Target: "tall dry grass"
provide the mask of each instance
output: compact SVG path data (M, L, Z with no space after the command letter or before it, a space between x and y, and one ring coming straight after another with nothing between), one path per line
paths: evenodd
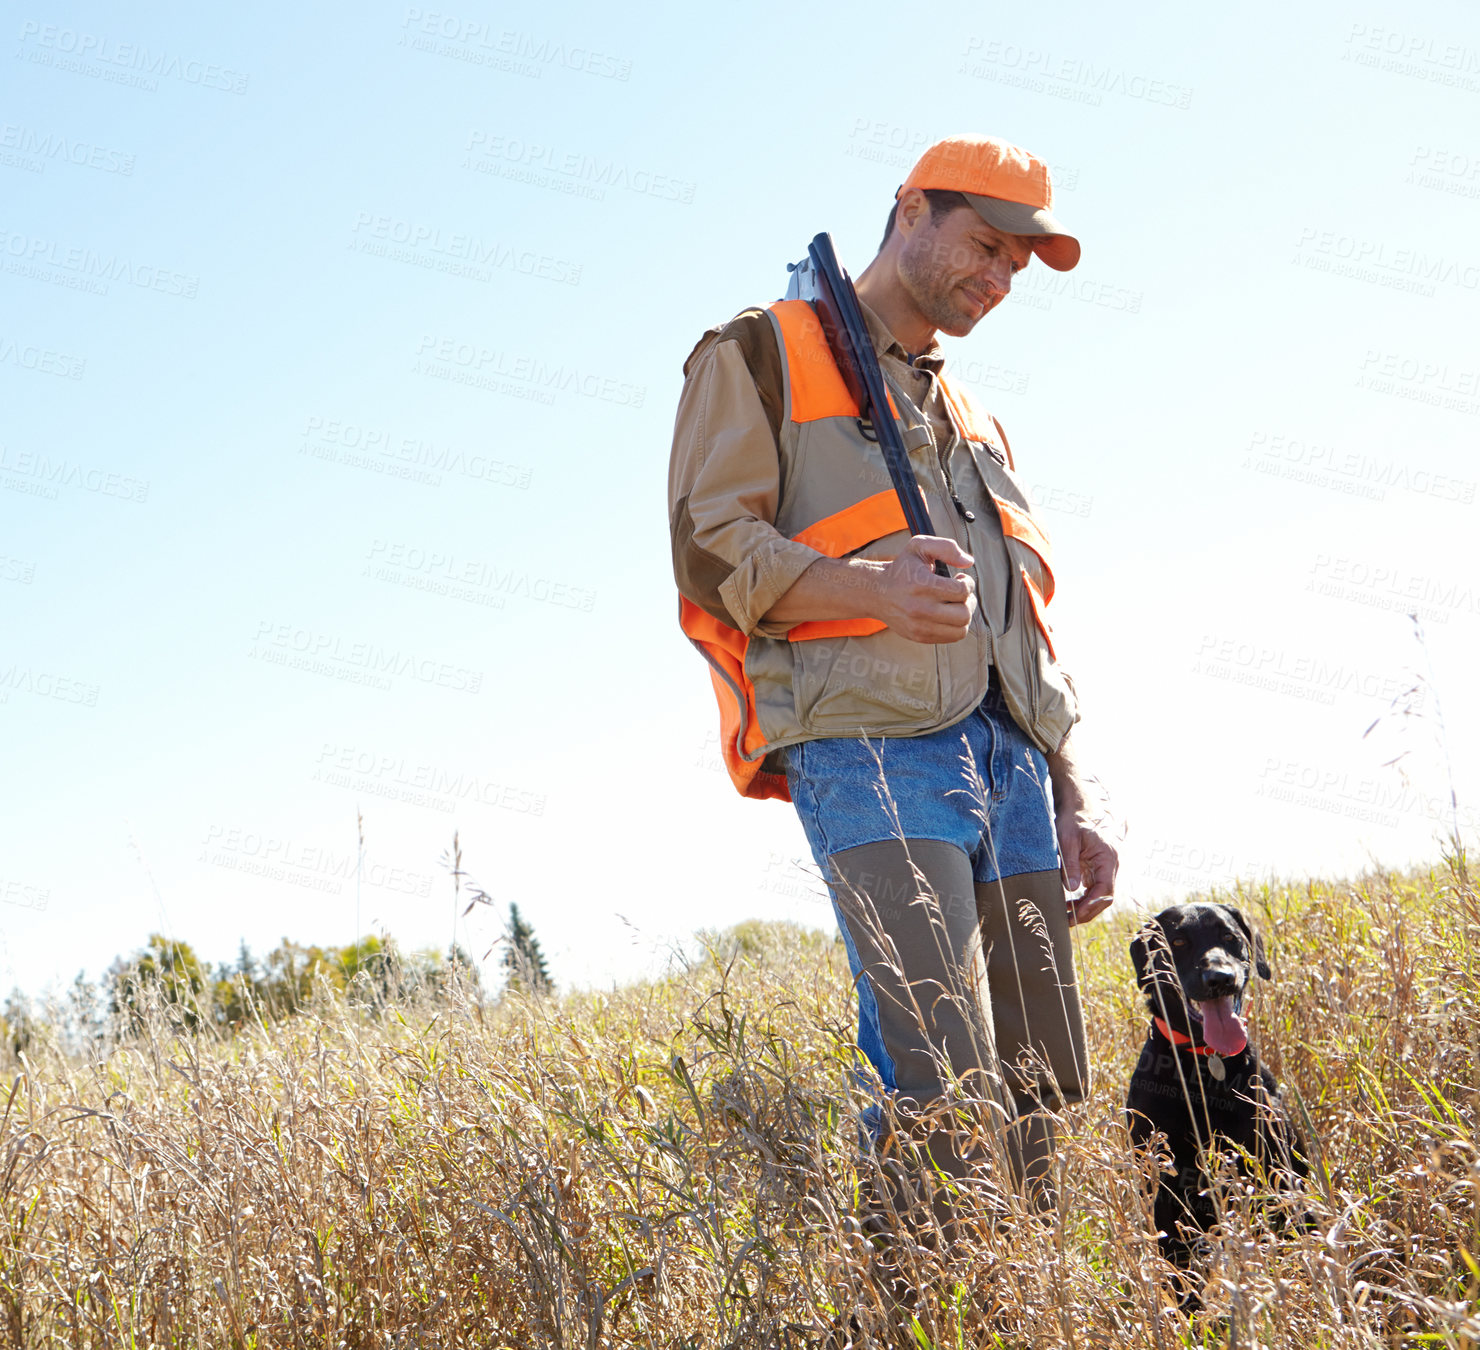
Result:
M1262 888L1236 897L1265 932L1277 970L1252 1007L1252 1037L1281 1079L1296 1086L1317 1141L1308 1230L1270 1234L1247 1187L1231 1186L1201 1310L1188 1321L1163 1292L1141 1174L1128 1152L1120 1102L1146 1027L1126 953L1132 915L1097 921L1077 937L1098 1089L1066 1122L1059 1212L1037 1221L1015 1204L1004 1217L990 1187L960 1194L963 1234L954 1244L920 1244L901 1258L923 1295L913 1329L886 1331L875 1252L858 1230L852 997L842 947L791 928L747 926L672 978L610 992L478 1007L466 998L369 1011L326 991L309 1012L220 1041L173 1031L160 1013L144 1033L89 1061L35 1044L0 1087L0 1344L16 1347L741 1347L822 1345L827 1328L853 1317L864 1343L951 1347L1014 1345L1078 1347L1480 1345L1480 1131L1480 904L1461 858L1434 874Z

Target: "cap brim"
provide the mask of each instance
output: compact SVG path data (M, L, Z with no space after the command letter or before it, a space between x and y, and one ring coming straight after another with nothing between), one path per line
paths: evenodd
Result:
M1058 271L1069 271L1079 263L1081 254L1080 244L1047 209L994 197L970 194L963 194L971 205L986 222L1002 232L1025 237L1036 255L1048 266Z

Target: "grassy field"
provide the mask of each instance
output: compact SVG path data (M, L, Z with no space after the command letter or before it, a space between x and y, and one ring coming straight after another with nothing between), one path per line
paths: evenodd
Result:
M1237 897L1265 934L1276 973L1252 1003L1251 1036L1281 1080L1296 1086L1319 1142L1307 1203L1318 1221L1307 1231L1271 1236L1235 1187L1198 1315L1187 1320L1163 1292L1140 1172L1129 1156L1120 1105L1146 1026L1126 952L1134 916L1113 914L1078 935L1097 1091L1067 1119L1059 1214L1040 1223L986 1185L960 1197L964 1237L905 1253L911 1277L924 1292L915 1328L889 1336L880 1310L873 1251L852 1219L857 1179L852 997L842 946L789 926L743 925L674 977L605 993L484 1005L454 997L375 1010L326 991L309 1011L226 1038L171 1029L167 1017L103 1055L80 1057L36 1041L0 1082L0 1343L8 1347L816 1347L839 1317L855 1316L867 1345L1099 1347L1480 1345L1480 903L1461 861L1427 874L1261 888Z

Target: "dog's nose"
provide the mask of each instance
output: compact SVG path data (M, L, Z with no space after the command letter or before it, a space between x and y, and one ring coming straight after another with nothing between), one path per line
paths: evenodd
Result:
M1235 993L1238 987L1238 977L1236 972L1225 967L1214 966L1202 968L1201 975L1204 986L1210 996L1218 996Z

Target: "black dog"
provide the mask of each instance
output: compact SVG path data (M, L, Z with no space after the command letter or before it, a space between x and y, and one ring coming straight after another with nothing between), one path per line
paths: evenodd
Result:
M1132 1140L1138 1151L1148 1148L1155 1130L1166 1134L1175 1174L1160 1180L1153 1211L1163 1256L1182 1269L1190 1266L1202 1232L1216 1223L1216 1208L1205 1166L1208 1147L1237 1145L1270 1172L1280 1168L1303 1178L1307 1171L1300 1139L1284 1111L1274 1076L1259 1062L1239 1014L1252 972L1267 980L1271 974L1261 939L1238 908L1206 902L1166 908L1138 932L1130 945L1134 968L1154 1021L1129 1086L1126 1107Z

